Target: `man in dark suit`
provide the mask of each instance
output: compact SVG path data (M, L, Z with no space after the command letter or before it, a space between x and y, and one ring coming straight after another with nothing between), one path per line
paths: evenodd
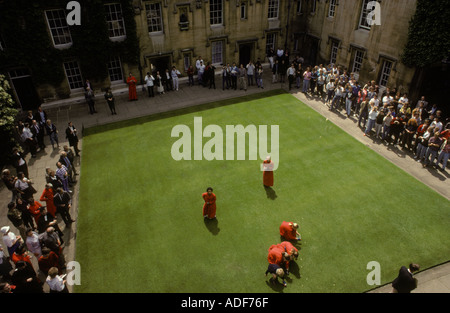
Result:
M417 287L417 282L416 278L413 277L413 273L419 270L419 268L420 268L418 264L411 263L408 270L404 265L400 268L398 277L393 281L392 285L393 289L393 293L409 293L414 289Z
M173 90L172 85L172 78L168 69L166 69L165 73L162 74L162 80L164 87L165 85L165 90L168 91Z
M77 130L73 124L72 122L68 122L68 126L66 129L66 138L68 139L69 145L74 147L75 152L78 157L79 155L80 149L79 151L78 146L79 138L78 140Z
M44 141L45 133L43 125L39 124L36 120L33 120L30 129L32 133L34 138L36 138L38 146L42 151L45 147Z
M71 223L75 221L76 220L73 220L69 212L69 211L71 207L71 198L68 192L65 192L62 188L58 188L56 193L54 197L54 203L57 209L57 214L58 212L61 216L66 226L70 226Z
M43 107L39 106L37 111L34 115L35 118L38 123L44 128L46 123L47 118L48 120L47 113L41 108Z

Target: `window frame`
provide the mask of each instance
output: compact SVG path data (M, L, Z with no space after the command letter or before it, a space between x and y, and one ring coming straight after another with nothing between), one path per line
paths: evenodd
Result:
M105 16L108 28L109 39L113 41L126 39L126 31L125 22L123 18L123 13L121 3L114 2L114 3L104 3L105 12ZM123 28L123 34L114 35L116 32L120 32L122 30L119 28L114 28L114 23L116 23ZM110 10L114 6L115 11ZM114 36L111 36L111 32L113 32ZM111 16L111 20L107 19ZM113 18L116 17L116 19Z
M367 18L369 10L367 10L367 6L370 1L375 1L373 0L362 0L362 6L358 25L358 29L369 30L370 32L371 28L371 25L367 25Z
M124 78L123 71L122 63L120 57L121 56L111 56L109 61L107 65L109 79L112 84L122 82L124 82ZM113 71L118 71L120 74L120 79L112 79L112 75L118 75L114 73L110 73ZM114 62L118 63L118 67L117 64L111 64Z
M364 61L365 51L358 49L354 49L354 54L352 64L352 68L351 72L354 73L360 73L362 66ZM355 71L356 66L357 67L359 68L358 71ZM356 60L359 59L360 59L360 61ZM359 55L360 54L362 55Z
M339 50L340 42L339 42L335 40L331 40L330 60L330 64L336 64ZM333 55L335 54L334 59L334 63L333 60Z
M279 11L280 1L278 0L269 0L268 3L268 19L278 19L279 17ZM275 5L276 3L276 7Z
M379 80L378 82L380 86L388 87L387 86L388 82L393 69L394 69L394 61L387 59L382 59L381 69L380 74ZM390 65L389 72L388 74L385 73L386 66L389 62ZM382 82L384 79L386 83L384 84L382 84ZM387 75L387 78L385 80L384 76L385 76Z
M328 8L327 17L330 18L334 18L336 14L337 8L337 0L330 0L330 3Z
M212 26L216 26L223 25L224 15L224 4L223 0L210 0L209 11L210 9L210 25Z
M44 13L48 28L54 47L58 49L62 49L69 48L73 43L69 26L66 19L66 10L62 9L50 9L48 10L44 10ZM63 43L55 43L55 37L58 38L62 37L66 39L70 39L71 40ZM62 25L53 27L50 25L56 23L57 20ZM59 31L65 32L66 31L68 32L68 36L67 34L58 35ZM54 13L58 11L58 19L54 19ZM52 13L52 18L50 22L48 13ZM55 30L58 34L53 34ZM61 11L63 16L61 19Z
M69 89L72 91L77 91L83 89L84 85L83 81L84 82L80 67L78 61L79 60L68 60L63 62L63 67L65 75L69 85ZM77 70L79 74L74 75L70 75L68 74L68 69L66 68L66 64L70 64L71 63L75 63L77 67L70 68L69 70ZM71 82L71 78L73 77L77 77L78 76L80 77L75 82ZM72 83L77 85L72 88L72 87Z
M211 63L212 65L216 65L223 64L224 62L224 49L225 45L224 44L224 40L216 40L211 42ZM217 61L216 57L219 53L218 52L220 51L220 61ZM217 46L220 42L220 49L217 48Z
M153 2L149 3L145 3L145 11L147 22L147 30L149 34L160 34L164 33L164 22L161 2ZM159 14L155 17L148 16L155 12ZM151 23L152 20L159 20L157 25L156 22L155 24ZM158 9L152 7L154 6L158 6Z

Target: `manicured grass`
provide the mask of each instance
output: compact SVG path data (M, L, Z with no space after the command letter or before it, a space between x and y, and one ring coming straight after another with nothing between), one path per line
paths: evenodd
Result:
M347 134L289 94L275 93L218 102L197 108L90 129L84 137L79 207L76 259L81 265L81 286L77 286L75 292L287 292L362 292L373 287L366 284L367 262L374 261L380 262L382 284L394 279L400 266L415 262L426 268L448 260L450 206L448 201ZM262 174L259 170L260 160L253 161L174 161L170 149L177 138L170 138L174 125L185 124L193 130L194 117L203 117L203 127L216 123L225 131L225 125L280 125L280 164L275 174L275 199L270 199L262 185ZM303 239L299 259L291 267L291 278L287 288L272 287L264 276L267 265L267 249L280 241L278 228L283 220L299 222ZM205 223L202 216L202 194L208 186L212 186L217 196L217 223Z

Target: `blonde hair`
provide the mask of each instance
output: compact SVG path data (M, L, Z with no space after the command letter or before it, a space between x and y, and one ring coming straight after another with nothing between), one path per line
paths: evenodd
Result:
M284 270L282 268L278 268L276 271L276 275L280 276L281 277L285 276L284 275Z

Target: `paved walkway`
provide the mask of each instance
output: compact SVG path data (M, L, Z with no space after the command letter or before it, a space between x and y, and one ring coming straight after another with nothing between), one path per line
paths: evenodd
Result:
M222 80L220 75L216 76L216 89L211 89L198 86L188 87L186 78L180 79L180 90L170 92L150 98L138 87L138 101L129 102L127 88L123 86L116 87L113 91L116 99L116 105L117 115L111 115L102 93L96 94L96 109L98 113L93 115L89 115L87 105L82 97L73 99L69 99L42 105L59 130L60 145L68 144L64 134L68 121L72 121L81 134L82 127L86 128L148 115L165 112L220 100L255 94L268 90L287 89L287 83L279 83L271 84L271 77L266 63L264 79L265 89L249 86L247 91L241 90L222 90ZM343 114L330 112L326 105L293 89L291 93L300 100L321 114L342 129L381 155L445 197L450 200L449 174L431 169L424 169L419 165L405 152L396 148L387 147L374 140L362 136L362 131L357 127L355 118L345 118ZM47 137L45 141L47 145L45 151L38 152L37 158L32 159L29 154L26 159L29 166L30 177L34 182L38 193L34 196L38 199L45 185L45 167L55 168L59 150L51 148ZM419 286L415 292L450 292L450 263L445 264L418 273ZM67 262L75 259L75 249L77 222L73 223L70 228L66 228L60 217L59 224L64 233L65 245L64 251ZM1 184L0 189L0 207L4 208L5 213L10 196L9 191ZM77 218L78 184L73 187L73 206L71 211L72 217ZM5 214L0 215L0 226L8 225L12 226ZM369 291L371 292L388 292L392 289L388 285ZM81 159L77 158L74 166L79 170ZM82 135L78 146L82 149ZM37 268L36 260L33 261Z

